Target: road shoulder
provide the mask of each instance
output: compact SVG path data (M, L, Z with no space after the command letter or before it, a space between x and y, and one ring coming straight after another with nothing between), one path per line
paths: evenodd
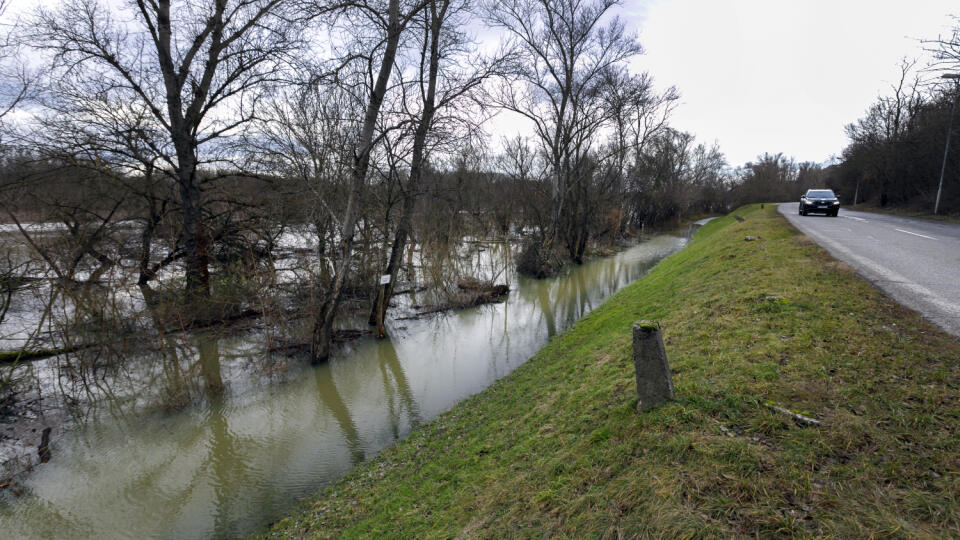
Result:
M779 212L802 234L806 235L826 250L835 258L851 266L862 277L898 303L919 313L942 330L960 338L960 306L946 300L941 295L913 279L894 269L866 256L856 253L846 246L818 230L804 225L808 218L796 215L796 203L783 203L779 205ZM898 229L894 229L904 233L930 238L924 234ZM903 218L898 217L902 226L910 226L910 222ZM842 219L846 217L842 209L840 217L831 219ZM850 219L863 221L863 218L854 217ZM880 218L890 217L881 214ZM913 264L922 264L919 260Z

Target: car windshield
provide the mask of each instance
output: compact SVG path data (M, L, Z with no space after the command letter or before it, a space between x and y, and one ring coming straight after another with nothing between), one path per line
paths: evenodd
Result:
M807 192L807 198L835 198L834 193L830 190L811 190Z

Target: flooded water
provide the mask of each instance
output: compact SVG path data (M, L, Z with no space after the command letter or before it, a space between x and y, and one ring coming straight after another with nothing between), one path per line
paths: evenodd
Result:
M391 321L389 340L362 339L341 347L329 363L315 368L293 358L262 363L262 347L252 346L263 334L222 337L195 337L193 344L182 345L176 361L167 360L169 353L144 352L135 362L144 362L149 368L119 368L108 379L122 382L124 372L136 373L141 395L118 397L96 380L83 383L95 389L79 420L54 440L51 460L22 479L22 495L0 490L0 538L206 538L245 535L282 516L301 500L408 434L411 430L514 370L546 343L622 287L638 279L663 258L685 246L686 238L663 234L611 257L595 260L549 280L512 279L512 290L506 302L408 320ZM135 407L135 403L152 403L146 395L193 391L181 407ZM251 377L250 364L256 364L262 377Z

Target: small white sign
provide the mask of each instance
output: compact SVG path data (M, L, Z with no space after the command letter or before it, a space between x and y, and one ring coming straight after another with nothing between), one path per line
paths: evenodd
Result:
M380 281L380 285L387 285L389 284L391 280L391 276L388 274L386 274L381 276Z

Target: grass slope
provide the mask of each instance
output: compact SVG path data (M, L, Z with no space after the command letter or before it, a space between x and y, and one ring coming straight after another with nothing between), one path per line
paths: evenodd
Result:
M723 537L755 535L941 537L960 535L960 442L957 435L960 407L960 343L889 300L788 225L772 206L740 208L743 224L726 217L701 228L693 245L664 261L645 278L621 291L509 376L452 409L318 495L299 513L276 524L268 536L435 538L464 537ZM631 359L631 323L640 318L662 322L676 390L675 400L651 412L637 414ZM821 419L821 426L803 426L763 405L768 402ZM758 241L744 242L745 235L760 236ZM762 300L775 294L781 301Z

